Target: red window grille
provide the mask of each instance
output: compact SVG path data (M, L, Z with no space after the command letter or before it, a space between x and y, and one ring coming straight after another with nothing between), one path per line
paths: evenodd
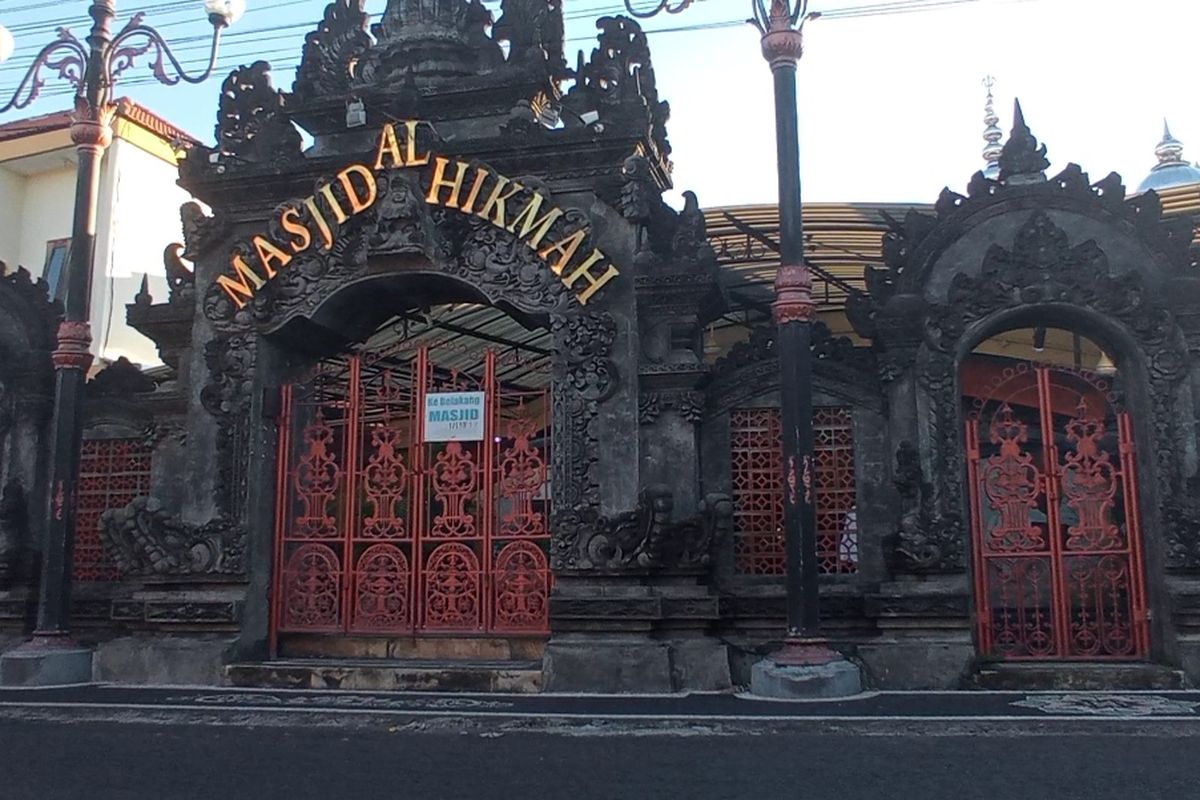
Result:
M139 438L88 439L82 444L76 508L73 569L74 580L84 582L116 581L121 577L117 569L104 550L99 531L100 517L105 510L123 508L136 497L149 494L151 473L151 448Z
M783 534L783 494L780 413L774 408L735 409L731 414L731 452L732 488L735 507L735 570L741 574L784 575L786 568ZM819 569L824 574L856 573L858 564L858 534L855 469L851 409L844 407L817 407L813 415Z

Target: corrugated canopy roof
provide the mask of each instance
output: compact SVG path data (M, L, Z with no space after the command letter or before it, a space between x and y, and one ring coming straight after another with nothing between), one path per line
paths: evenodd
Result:
M866 265L882 265L881 242L888 228L882 212L901 220L910 209L932 211L931 205L886 203L807 203L802 206L807 259L820 270L833 277L833 281L814 274L814 294L822 310L841 309L844 305L848 286L864 290L863 274ZM705 211L708 238L716 253L729 289L737 294L756 299L769 299L778 264L776 253L760 239L741 230L729 217L753 228L772 242L778 243L779 223L777 205L752 205L713 208Z

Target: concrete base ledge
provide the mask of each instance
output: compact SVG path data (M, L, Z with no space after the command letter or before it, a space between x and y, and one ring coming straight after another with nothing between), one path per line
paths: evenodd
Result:
M93 680L93 652L89 649L77 646L46 646L30 642L0 655L0 686L42 686L87 683Z
M541 687L541 668L537 663L408 663L401 661L295 661L230 664L224 671L228 684L240 687L308 689L332 689L366 691L417 691L493 693L537 693Z
M809 666L780 665L768 658L753 665L751 672L751 694L763 697L791 699L837 698L859 694L862 690L862 678L858 666L848 661L840 660L821 665Z

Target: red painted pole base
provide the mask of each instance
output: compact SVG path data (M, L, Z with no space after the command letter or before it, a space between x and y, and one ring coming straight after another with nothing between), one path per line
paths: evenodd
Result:
M844 660L842 655L828 647L828 641L823 638L808 638L797 636L789 636L785 640L782 648L771 656L772 660L777 664L783 666L818 666Z

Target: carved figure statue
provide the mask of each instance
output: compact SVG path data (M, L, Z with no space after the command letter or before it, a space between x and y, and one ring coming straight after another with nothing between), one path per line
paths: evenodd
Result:
M397 170L380 176L380 200L376 208L377 224L370 236L370 244L376 250L394 252L423 252L427 244L428 236L424 229L427 216L424 202L418 191L406 176Z

